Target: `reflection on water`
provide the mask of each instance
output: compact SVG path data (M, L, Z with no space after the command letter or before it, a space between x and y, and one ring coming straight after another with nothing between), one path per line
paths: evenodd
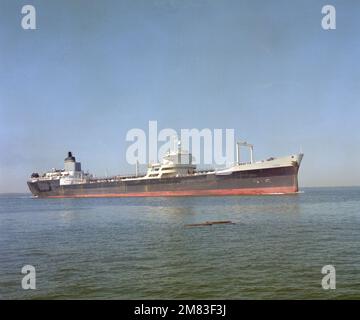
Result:
M359 280L360 260L358 252L359 231L360 188L320 189L306 189L305 193L289 196L211 197L178 198L80 199L32 199L27 196L0 196L0 296L5 299L12 298L193 298L259 299L306 298L360 298ZM334 264L337 271L337 290L325 292L320 286L322 275L319 270L326 264ZM25 291L20 288L21 278L20 268L26 264L35 265L37 273L37 290ZM184 225L217 220L231 220L234 224L188 228Z

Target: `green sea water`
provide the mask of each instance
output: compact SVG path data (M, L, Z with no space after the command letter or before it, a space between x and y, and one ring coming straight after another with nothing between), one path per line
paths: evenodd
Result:
M297 195L248 196L230 197L76 199L35 199L26 194L0 195L0 299L240 299L360 299L360 187L348 188L307 188ZM21 284L22 277L21 269L24 265L34 265L36 272L36 290L23 290ZM336 272L336 290L323 290L321 283L323 276L321 270L324 265L334 265ZM216 220L231 220L234 224L191 227L185 225Z

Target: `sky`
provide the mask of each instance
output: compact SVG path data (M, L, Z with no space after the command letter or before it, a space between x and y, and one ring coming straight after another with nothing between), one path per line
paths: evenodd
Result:
M62 168L67 151L71 150L85 169L99 176L133 172L134 168L126 162L126 151L130 143L125 140L128 131L133 128L147 129L149 120L157 120L159 129L206 128L234 128L237 137L255 144L255 160L303 151L304 156L299 175L300 187L317 186L345 186L360 185L360 76L359 1L353 0L275 0L271 1L259 0L160 0L96 1L0 0L0 192L27 192L26 180L32 172L43 172L54 167ZM28 3L36 8L37 30L24 30L21 26L21 7ZM321 28L322 8L326 3L336 7L336 30L325 30Z

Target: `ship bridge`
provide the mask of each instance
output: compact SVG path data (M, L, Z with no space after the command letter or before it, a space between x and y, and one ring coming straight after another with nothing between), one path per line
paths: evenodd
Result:
M192 154L187 151L181 149L181 141L178 142L178 147L176 151L170 151L165 155L160 163L151 164L149 165L147 173L144 178L155 178L172 177L176 177L190 175L194 174L196 167L197 166L192 163L193 159Z

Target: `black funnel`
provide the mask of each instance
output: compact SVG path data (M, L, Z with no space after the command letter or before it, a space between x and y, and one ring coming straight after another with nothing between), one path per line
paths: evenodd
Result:
M69 151L68 153L68 157L64 159L66 160L64 161L75 161L75 158L76 157L72 156L72 152Z

